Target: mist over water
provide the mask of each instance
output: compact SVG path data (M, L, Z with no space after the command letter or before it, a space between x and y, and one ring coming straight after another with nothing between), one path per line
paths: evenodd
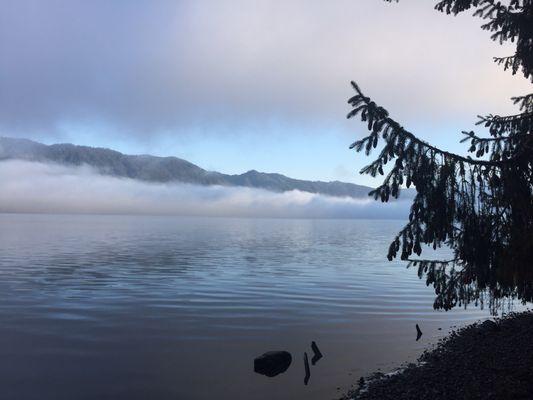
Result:
M199 186L180 183L151 183L102 175L88 166L70 167L61 165L14 160L0 162L0 180L2 187L0 194L0 212L39 213L83 213L215 216L248 217L306 218L406 218L410 202L401 200L384 205L369 198L344 198L327 196L294 190L280 193L258 189L239 187L211 186Z
M445 313L432 310L433 292L400 262L388 262L385 257L389 242L404 222L397 220L348 220L196 218L135 216L45 215L0 214L0 377L3 398L10 399L222 399L329 399L350 387L361 375L381 367L385 372L405 360L413 361L429 343L433 343L452 326L488 316L488 312L473 308ZM292 354L292 363L286 372L271 378L253 372L253 358L269 350L286 350ZM308 385L304 385L303 353L311 354L311 341L316 341L324 357L311 367ZM416 342L415 323L419 324L424 336Z

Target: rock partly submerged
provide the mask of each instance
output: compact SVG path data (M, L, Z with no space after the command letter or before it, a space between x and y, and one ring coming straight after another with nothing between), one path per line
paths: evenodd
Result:
M282 373L286 371L289 367L292 361L292 357L290 353L286 351L269 351L254 359L254 370L255 372L269 377L273 377Z
M391 374L375 374L365 379L361 379L359 388L345 395L342 399L377 400L394 400L489 399L505 400L510 399L533 399L533 315L530 311L518 314L510 314L495 321L488 320L459 329L440 341L434 348L425 352L420 358L418 364L411 364L399 372Z

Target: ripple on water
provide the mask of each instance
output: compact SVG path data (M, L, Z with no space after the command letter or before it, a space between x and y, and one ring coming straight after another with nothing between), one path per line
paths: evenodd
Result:
M4 361L0 367L3 390L13 398L35 399L84 398L174 398L201 399L216 393L217 398L282 399L306 396L309 400L335 396L337 387L346 387L357 379L347 372L363 373L414 356L452 326L488 316L479 309L458 310L448 313L432 311L433 291L402 263L385 261L388 242L402 225L401 221L265 220L98 216L0 215L0 356ZM291 351L295 360L287 372L272 379L252 373L251 364L255 356L276 348ZM316 340L325 356L311 370L309 385L303 386L302 352L309 352L310 340ZM415 341L414 323L419 323L424 333L420 342Z

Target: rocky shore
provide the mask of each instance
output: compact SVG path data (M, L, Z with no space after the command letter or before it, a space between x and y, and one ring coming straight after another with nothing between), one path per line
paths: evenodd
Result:
M511 314L496 320L470 325L453 332L447 337L443 339L433 348L424 352L416 365L412 364L397 373L385 375L378 373L359 381L359 388L344 396L342 400L354 399L359 400L423 400L496 399L500 400L533 399L533 312Z

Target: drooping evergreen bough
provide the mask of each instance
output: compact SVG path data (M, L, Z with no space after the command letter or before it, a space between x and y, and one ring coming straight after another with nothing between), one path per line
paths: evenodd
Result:
M418 267L418 275L435 288L435 308L448 310L458 305L488 303L492 312L498 311L506 299L518 299L524 302L533 300L533 93L519 96L512 99L520 111L515 115L504 116L492 115L480 117L477 124L488 129L488 135L481 137L472 131L464 133L463 142L469 142L472 155L466 157L441 150L418 138L389 116L387 111L361 92L360 88L352 81L356 94L348 101L352 108L347 118L359 116L367 124L369 135L351 145L358 152L364 150L367 155L374 151L380 151L376 159L360 171L371 176L382 175L387 170L383 183L369 194L384 202L399 196L400 188L413 186L417 189L409 215L409 221L390 245L387 258L391 260L399 255L412 266ZM516 54L493 60L513 73L519 73L533 82L533 0L510 0L506 4L492 0L444 0L436 4L436 10L454 15L472 9L475 15L484 19L483 29L492 32L492 39L501 43L508 41L516 43ZM449 246L453 253L452 259L443 261L413 258L413 253L419 256L425 244L434 247Z

